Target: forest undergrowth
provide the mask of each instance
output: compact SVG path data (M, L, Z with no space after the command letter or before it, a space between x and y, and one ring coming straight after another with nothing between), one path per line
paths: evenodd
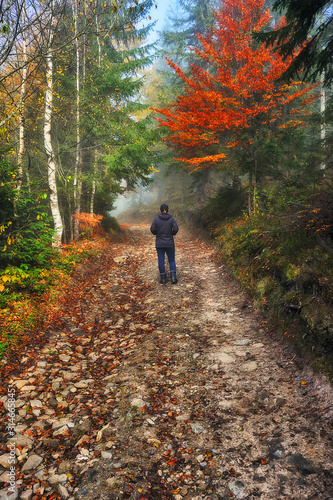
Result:
M316 192L302 191L293 188L280 191L276 188L264 191L257 200L256 213L249 218L245 211L236 215L230 214L222 220L217 213L217 208L222 205L218 198L224 197L224 204L228 198L223 188L208 204L201 214L201 221L208 230L210 236L218 247L221 258L226 261L233 275L240 283L243 289L252 297L256 309L289 341L296 347L300 354L308 360L314 370L329 372L331 380L333 373L333 202L330 192L331 188L329 183ZM227 205L229 211L239 211L238 198L233 192L233 204Z
M0 271L0 359L4 357L9 350L12 356L23 347L21 346L32 341L38 343L44 335L43 331L48 324L52 323L53 319L62 303L66 302L66 295L71 285L72 278L76 271L78 265L98 257L109 243L110 237L106 232L100 231L98 233L89 235L88 239L84 238L64 246L60 249L56 249L51 252L48 267L19 267L11 265Z

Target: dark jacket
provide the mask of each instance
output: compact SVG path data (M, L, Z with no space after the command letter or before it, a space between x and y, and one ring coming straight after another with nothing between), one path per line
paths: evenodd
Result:
M170 214L164 213L160 213L153 221L150 230L152 234L156 235L156 248L169 248L175 246L173 237L178 231L178 226L176 220Z

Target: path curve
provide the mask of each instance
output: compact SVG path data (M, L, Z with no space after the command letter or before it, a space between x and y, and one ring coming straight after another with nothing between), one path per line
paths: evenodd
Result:
M131 224L126 241L112 243L99 262L89 264L78 279L73 297L64 310L61 325L51 331L45 344L34 352L34 361L29 347L22 354L21 368L5 382L16 389L17 437L16 489L12 498L32 499L55 498L86 499L170 499L212 500L232 498L247 499L314 499L327 500L333 498L332 451L332 389L325 381L297 368L297 360L283 341L272 335L262 326L262 320L210 247L182 227L176 238L176 258L179 282L163 286L158 283L157 260L149 226ZM4 489L0 494L2 500L9 478L8 455L4 439L0 461L0 476ZM0 400L8 410L8 397L3 394Z

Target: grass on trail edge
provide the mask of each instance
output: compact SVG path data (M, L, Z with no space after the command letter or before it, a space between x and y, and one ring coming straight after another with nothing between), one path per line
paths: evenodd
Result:
M332 382L333 376L333 251L322 243L321 236L313 234L302 227L292 228L286 223L286 219L276 215L259 214L251 219L244 217L226 221L215 229L214 236L220 256L227 264L232 274L240 283L242 287L252 298L256 308L276 331L293 345L303 362L312 368L314 372L325 374Z

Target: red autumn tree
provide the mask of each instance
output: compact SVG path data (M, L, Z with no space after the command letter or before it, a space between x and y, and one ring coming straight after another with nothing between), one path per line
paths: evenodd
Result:
M302 116L306 112L298 106L303 106L314 98L309 92L314 86L308 86L301 82L293 82L289 85L276 83L290 63L290 59L283 61L280 55L253 40L253 32L262 30L270 20L269 10L264 11L264 0L224 0L220 10L216 12L217 24L205 37L197 35L202 47L194 49L197 54L208 63L209 71L195 65L191 65L191 77L187 77L170 59L166 61L185 82L184 94L178 97L175 103L164 109L154 109L166 118L157 118L161 125L169 129L169 134L165 140L181 150L181 157L175 159L186 163L191 172L218 163L227 165L230 160L230 148L239 148L246 149L247 161L247 172L249 176L249 184L255 183L258 166L258 138L260 130L283 127L294 127L302 124Z

